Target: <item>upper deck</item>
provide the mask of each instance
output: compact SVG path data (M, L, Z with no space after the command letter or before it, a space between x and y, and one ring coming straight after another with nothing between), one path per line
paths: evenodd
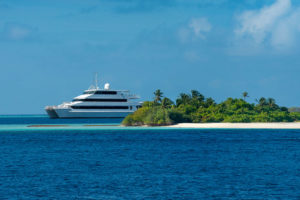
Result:
M110 95L125 94L130 92L127 90L115 90L99 89L95 89L91 90L85 90L83 94L95 94L106 95Z
M74 100L85 99L108 99L137 99L141 98L137 95L131 94L130 95L129 90L119 90L101 89L87 89L89 90L85 90L83 94L74 98Z

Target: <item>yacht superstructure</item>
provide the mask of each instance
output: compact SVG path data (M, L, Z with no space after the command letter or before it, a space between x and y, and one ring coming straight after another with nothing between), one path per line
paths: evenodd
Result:
M108 83L105 84L104 89L100 89L97 84L97 78L96 80L95 86L91 86L88 90L85 90L83 94L78 96L74 98L72 102L65 102L60 105L56 106L47 106L45 109L50 118L123 118L137 110L141 105L143 103L134 101L135 99L139 99L139 96L130 94L128 90L111 90Z

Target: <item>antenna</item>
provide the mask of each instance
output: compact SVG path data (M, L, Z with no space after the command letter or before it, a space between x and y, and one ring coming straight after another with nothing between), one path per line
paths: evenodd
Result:
M96 71L95 76L95 88L98 89L99 89L98 84L98 73Z

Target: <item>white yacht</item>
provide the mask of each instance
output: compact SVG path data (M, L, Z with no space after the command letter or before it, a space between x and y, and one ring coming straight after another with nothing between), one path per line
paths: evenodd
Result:
M88 90L85 90L83 94L78 96L74 98L72 102L65 102L60 105L56 106L46 106L45 109L50 118L123 118L132 113L141 107L142 102L137 102L133 99L139 99L139 96L130 94L128 90L111 90L109 85L107 82L104 86L104 90L99 88L96 80L95 86L91 86Z

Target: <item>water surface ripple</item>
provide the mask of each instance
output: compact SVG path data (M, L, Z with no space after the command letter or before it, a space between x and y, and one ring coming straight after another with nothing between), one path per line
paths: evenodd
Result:
M190 199L300 199L300 131L294 130L142 130L135 130L79 130L9 131L0 133L0 199Z

